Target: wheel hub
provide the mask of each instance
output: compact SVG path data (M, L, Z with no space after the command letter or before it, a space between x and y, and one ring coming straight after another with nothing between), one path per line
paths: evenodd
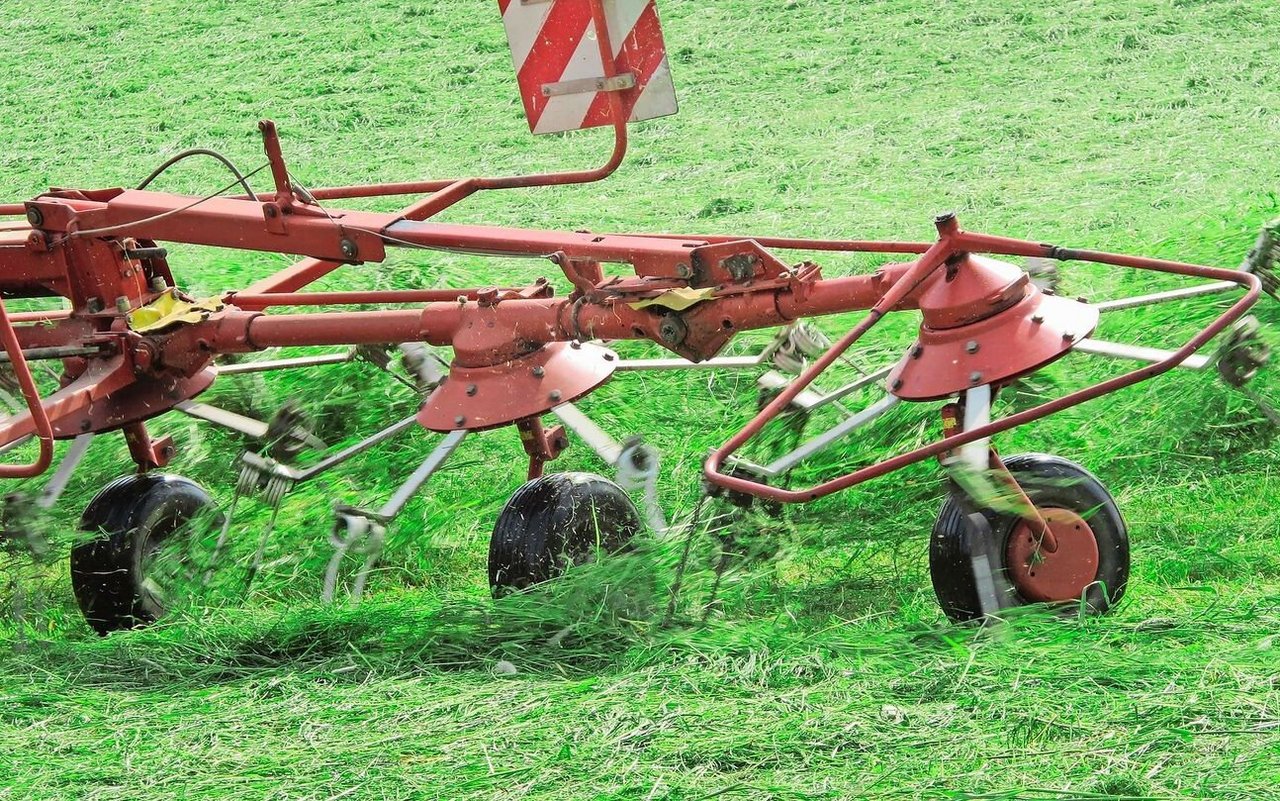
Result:
M1049 528L1057 539L1058 548L1053 552L1045 551L1040 544L1041 537L1035 526L1024 521L1017 524L1008 541L1006 556L1008 576L1021 595L1032 602L1056 602L1077 599L1096 578L1099 565L1099 551L1096 538L1089 524L1079 515L1069 510L1056 508L1046 508L1040 510Z

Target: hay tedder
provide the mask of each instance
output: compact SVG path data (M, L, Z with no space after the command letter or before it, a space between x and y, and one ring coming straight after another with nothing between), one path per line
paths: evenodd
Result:
M0 291L29 305L22 311L0 310L0 330L18 409L0 425L0 445L27 442L34 461L0 466L0 478L54 477L28 505L52 506L95 434L122 431L137 470L106 485L83 513L82 527L93 535L70 554L73 590L89 624L100 633L153 621L167 602L148 566L164 539L215 504L196 483L160 472L176 453L172 439L151 437L146 421L173 410L246 433L270 445L244 453L235 497L259 492L276 508L290 489L355 456L419 427L439 435L439 442L382 508L338 508L324 596L335 596L344 558L364 557L349 590L359 596L392 519L470 434L515 426L528 459L528 481L511 497L495 525L488 556L494 591L537 584L599 549L618 549L643 528L668 525L654 498L658 454L644 442L615 440L574 404L622 370L755 370L767 398L752 421L707 457L705 490L776 503L805 503L935 457L945 468L951 489L931 537L931 571L939 601L953 620L974 619L1026 602L1073 603L1103 613L1123 594L1130 562L1126 526L1107 490L1081 466L1046 455L997 456L992 436L1178 368L1215 368L1236 387L1250 379L1268 355L1246 313L1264 290L1274 294L1276 237L1267 231L1243 271L1223 269L973 233L951 213L935 217L936 239L918 243L737 236L572 233L435 222L431 218L478 192L591 182L609 176L625 157L628 123L675 112L675 94L653 0L499 0L533 133L611 126L613 154L599 169L512 177L484 177L307 189L292 180L274 124L260 123L267 162L247 175L211 151L183 151L136 189L53 189L23 203L0 206ZM266 422L195 401L217 376L345 363L355 357L407 371L423 397L418 414L301 467L299 453L322 445L290 407ZM390 247L540 259L555 265L573 289L559 297L545 279L521 286L369 291L305 291L340 267L382 262ZM803 489L785 480L793 468L905 401L940 405L942 438ZM1091 338L1102 312L1235 291L1241 296L1188 341L1167 352ZM295 265L220 297L198 301L180 290L164 242L299 255ZM1058 296L1028 274L1066 260L1203 279L1185 288L1093 304ZM992 412L997 392L1073 351L1136 362L1133 371L1002 417ZM919 338L897 361L822 391L814 383L892 311L920 314ZM747 458L742 448L774 419L794 411L840 406L839 422L764 464ZM185 196L148 190L151 180L178 159L213 154L236 178L212 195ZM784 260L787 251L902 254L867 274L826 278L816 262ZM618 483L585 473L545 473L572 436L582 439L617 470ZM760 356L720 356L736 333L778 328L777 338ZM344 210L340 200L394 195L421 197L397 214ZM804 319L856 311L867 314L833 344ZM607 343L646 339L672 352L664 359L622 359ZM237 355L302 346L346 349L249 362ZM57 387L42 391L31 368L40 359L61 367ZM234 500L222 514L215 556L233 534ZM1226 341L1215 357L1196 353L1220 333ZM74 440L54 470L54 440ZM645 493L647 514L639 513L627 490ZM270 175L270 189L254 191L248 178ZM259 570L268 530L263 531L252 570ZM881 392L859 411L848 401ZM61 298L56 308L25 299Z

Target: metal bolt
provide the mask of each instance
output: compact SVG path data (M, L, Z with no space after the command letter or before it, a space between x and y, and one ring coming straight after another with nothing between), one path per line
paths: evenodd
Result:
M343 238L340 243L340 249L344 256L349 259L354 259L358 254L358 248L355 242L347 238Z
M549 393L548 397L551 402L558 402L562 396L560 390L554 390Z
M935 216L935 224L941 224L949 222L956 218L956 212L952 211L948 211Z
M616 359L616 355L611 352L605 352L603 356L606 361L613 361Z
M130 310L130 302L128 297L122 295L116 299L115 304L118 311L122 314L127 314Z
M267 218L274 218L277 216L278 210L274 205L265 205L264 208L264 213Z
M469 384L466 388L465 392L469 396L475 396L478 390L477 384Z
M94 314L101 312L104 308L101 299L94 297L89 297L86 302L86 307L89 313Z
M1070 341L1074 339L1075 335L1071 332L1064 332L1062 336L1065 341Z
M43 215L39 208L31 207L27 210L26 215L27 219L31 226L38 227L42 225L44 221Z
M1086 296L1080 296L1076 298L1077 302L1084 304L1086 304L1089 302Z
M902 379L895 379L892 383L892 389L896 391L902 387L904 383Z
M532 375L536 378L543 378L545 374L545 369L541 366L535 366L532 370Z
M574 340L570 342L570 348L576 350L581 349L582 345L581 341Z
M981 383L982 379L982 373L975 371L970 374L969 378L971 384L977 384Z
M690 266L682 263L676 265L676 273L678 277L685 279L690 278L692 274Z
M165 279L161 276L154 276L151 280L150 284L152 291L161 292L168 288Z
M659 323L659 334L661 339L670 345L678 345L683 342L687 333L687 328L683 322L678 316L672 315L668 315Z
M81 421L79 425L80 430L83 432L89 431L92 425L90 419L86 418Z
M455 425L462 426L467 421L464 415L459 415L454 418Z
M1031 318L1031 322L1034 324L1042 324L1045 318L1042 314L1036 313Z
M967 353L974 354L978 352L980 346L977 341L972 340L967 343L965 348Z
M912 349L910 354L912 359L918 359L922 356L924 348L922 344L916 343Z

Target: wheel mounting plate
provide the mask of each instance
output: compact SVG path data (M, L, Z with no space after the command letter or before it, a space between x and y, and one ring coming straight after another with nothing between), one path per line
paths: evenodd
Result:
M1040 537L1034 526L1024 521L1017 523L1010 534L1006 550L1006 562L1009 579L1022 596L1031 602L1060 602L1078 599L1097 576L1100 560L1096 536L1085 519L1071 510L1044 507L1040 512L1059 543L1057 550L1050 553L1039 546Z

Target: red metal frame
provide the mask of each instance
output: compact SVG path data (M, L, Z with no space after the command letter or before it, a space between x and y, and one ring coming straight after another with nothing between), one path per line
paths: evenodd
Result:
M52 291L63 290L76 308L69 316L38 313L53 324L16 328L15 341L22 348L97 342L117 364L68 371L73 380L48 403L60 421L79 416L89 404L149 376L154 364L184 377L165 385L169 400L185 399L213 355L275 346L380 343L419 340L454 347L458 368L487 369L551 343L589 339L652 339L689 358L709 359L739 330L780 325L798 317L870 309L870 314L706 463L707 479L726 488L788 503L811 500L1140 381L1172 368L1245 312L1261 291L1256 276L1161 260L1082 251L961 231L953 218L939 221L939 240L933 244L784 239L764 240L780 248L916 253L916 261L890 265L870 275L822 279L817 269L787 268L765 251L760 240L734 238L580 234L408 221L401 215L329 210L319 214L278 213L285 221L273 230L268 209L281 207L280 195L267 202L225 198L204 200L155 192L110 190L106 192L45 195L26 204L28 216L41 224L28 230L19 253L5 253L7 275L20 275L26 287L34 277ZM1169 359L933 445L889 459L806 490L783 490L719 472L724 459L738 449L889 311L917 308L923 288L959 254L978 253L1080 260L1235 282L1247 289L1246 295ZM388 245L534 257L552 255L580 289L566 298L552 297L545 281L527 288L321 293L247 292L227 294L225 309L175 331L147 338L128 331L119 312L102 312L103 297L119 292L129 310L150 300L145 264L132 271L122 242L155 240L312 254L317 258L382 259ZM634 308L630 303L688 284L710 289L709 299L682 312ZM262 313L273 306L424 303L416 309L282 314ZM593 287L571 266L621 261L634 267L634 279L600 277ZM31 421L15 420L0 426L0 439L8 440L40 427ZM676 342L665 326L674 319L684 330ZM734 260L751 268L748 275L731 276ZM72 425L60 425L62 437L78 433Z
M708 457L703 468L707 480L722 488L780 502L808 502L856 485L971 442L981 440L1148 379L1173 369L1242 315L1256 302L1262 290L1259 277L1241 272L1149 258L1061 248L1056 246L962 231L952 222L940 224L940 240L917 261L915 272L921 278L943 266L947 258L957 253L982 252L991 254L1084 261L1237 283L1246 289L1246 293L1214 321L1166 359L968 431L961 432L924 447L891 458L809 488L797 490L782 489L721 472L724 461L784 410L790 402L883 317L885 309L893 307L910 290L891 290L861 323L853 328L740 431Z
M21 348L18 337L2 300L0 300L0 335L18 381L39 442L39 452L34 462L27 465L0 465L0 478L23 478L38 475L48 469L52 461L54 437L50 421Z
M962 231L952 215L939 218L934 243L657 234L588 234L436 223L431 218L480 191L591 182L614 173L627 152L627 127L620 99L610 94L615 146L607 162L595 169L510 177L454 179L294 190L274 124L260 124L275 191L261 198L184 196L143 190L52 191L20 205L0 205L0 215L25 215L28 221L0 223L0 291L15 297L61 296L70 300L70 311L0 313L0 332L30 410L0 423L0 445L34 432L40 439L40 455L32 465L0 466L0 477L34 476L50 464L53 438L123 428L141 469L164 464L173 447L151 441L142 422L201 392L214 378L213 357L277 346L399 343L418 340L454 348L452 376L423 406L422 423L438 430L515 424L522 431L534 474L564 446L562 432L542 429L538 416L601 385L612 374L611 353L572 345L590 339L648 339L696 362L714 356L740 330L780 326L800 317L864 310L870 313L755 418L706 460L706 480L721 487L777 501L806 502L1152 377L1176 366L1249 309L1262 288L1254 275L1162 260L1077 250ZM981 253L1085 261L1238 283L1247 292L1168 359L804 490L784 490L720 471L725 462L890 311L921 310L932 341L983 353L1000 371L980 383L1001 383L1068 353L1075 341L1054 328L1060 340L1023 348L1010 335L1032 321L1097 319L1045 299L1017 269L973 257ZM382 261L389 246L550 259L575 287L570 295L556 298L545 280L523 287L310 293L299 291L344 264ZM173 280L159 241L304 255L305 259L160 329L132 330L129 315L168 292ZM785 264L771 250L903 254L914 258L864 275L827 279L813 263ZM978 379L950 357L931 370L927 388L897 386L906 400L955 394ZM62 388L41 402L23 355L52 348L66 370ZM395 215L327 208L316 201L430 192ZM603 6L591 1L606 78L615 73ZM411 304L409 309L271 313L275 307ZM661 303L665 292L690 289L700 293L694 304L674 310ZM633 275L607 275L603 263L627 264Z

